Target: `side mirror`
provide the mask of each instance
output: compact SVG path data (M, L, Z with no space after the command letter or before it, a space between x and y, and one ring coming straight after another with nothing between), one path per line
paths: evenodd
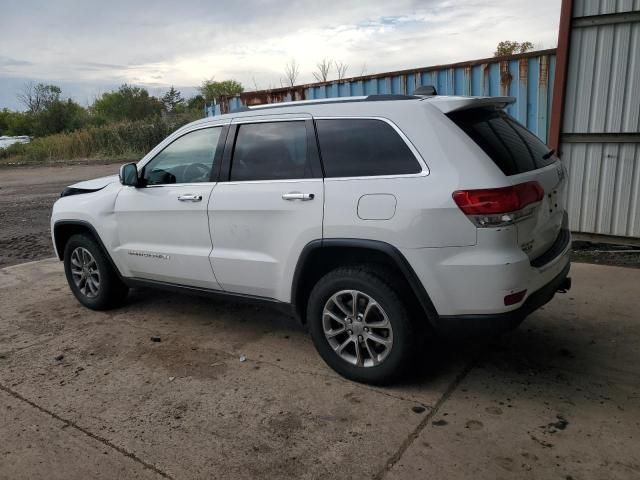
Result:
M139 181L137 167L135 163L129 163L121 166L119 172L119 178L122 185L128 186L139 187Z

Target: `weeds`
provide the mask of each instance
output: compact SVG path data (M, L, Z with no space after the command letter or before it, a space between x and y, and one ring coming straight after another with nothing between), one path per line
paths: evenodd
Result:
M40 163L47 163L78 159L105 158L140 158L176 129L193 119L186 117L180 117L166 118L158 117L154 119L131 122L124 122L100 126L90 127L68 133L63 133L37 138L28 144L15 144L0 150L0 165L16 165Z

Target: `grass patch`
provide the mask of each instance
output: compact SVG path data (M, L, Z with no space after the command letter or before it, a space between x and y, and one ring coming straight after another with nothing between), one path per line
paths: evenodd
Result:
M175 130L193 119L185 117L167 119L158 117L151 120L131 122L130 121L100 126L91 127L67 133L62 133L36 138L30 144L15 144L0 150L0 165L5 166L55 163L72 161L79 159L87 160L124 159L139 159Z

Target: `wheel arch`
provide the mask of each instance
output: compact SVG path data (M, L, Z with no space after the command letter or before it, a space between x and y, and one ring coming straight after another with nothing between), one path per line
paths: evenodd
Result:
M324 275L335 268L348 265L371 265L382 273L392 275L394 280L402 283L399 293L425 316L429 325L433 327L438 317L437 312L427 292L410 264L398 249L392 245L382 241L350 238L336 238L330 239L315 240L307 244L303 249L297 263L294 274L291 293L291 301L295 314L302 323L306 323L306 310L308 297L315 283Z
M55 222L53 229L53 239L57 256L60 261L64 260L64 253L65 245L72 236L76 234L88 234L96 240L118 277L122 277L109 252L97 231L89 222L82 220L60 220Z

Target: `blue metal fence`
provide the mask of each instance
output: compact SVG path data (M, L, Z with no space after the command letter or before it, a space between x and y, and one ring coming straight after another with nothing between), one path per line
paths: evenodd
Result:
M546 142L548 136L555 69L555 49L551 49L504 57L490 58L460 63L349 78L344 80L244 93L237 96L223 98L220 103L220 112L231 112L245 106L292 101L378 94L411 94L420 85L433 85L441 95L496 96L508 95L516 98L516 102L508 107L508 112Z

